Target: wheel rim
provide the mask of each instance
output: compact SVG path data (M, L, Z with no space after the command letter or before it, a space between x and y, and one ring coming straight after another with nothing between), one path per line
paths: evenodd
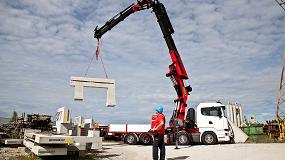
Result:
M205 137L205 141L210 144L211 143L213 143L214 139L213 135L209 134L208 133Z
M144 144L149 143L150 139L150 137L146 136L143 138L143 143L146 143Z
M187 139L188 139L186 135L180 135L179 137L179 141L182 145L183 144L187 143Z
M134 141L134 137L132 136L128 136L127 138L127 142L130 143L132 143Z

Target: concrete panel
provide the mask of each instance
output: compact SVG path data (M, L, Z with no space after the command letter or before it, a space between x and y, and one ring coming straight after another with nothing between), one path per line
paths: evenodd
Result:
M239 105L240 115L241 126L244 122L243 119L243 113L241 105Z
M232 128L234 135L234 139L235 143L242 143L246 142L246 141L248 138L248 136L238 127L232 122L230 121L228 121Z
M113 107L116 105L115 92L115 80L111 79L94 78L82 77L71 77L70 85L75 87L74 98L76 100L83 100L83 88L85 87L102 88L106 88L107 90L107 97L106 106L109 107Z
M230 119L230 110L229 105L226 105L227 118L229 121Z
M35 154L39 156L48 156L63 155L67 155L67 148L63 147L59 148L55 147L43 146L35 146L33 147L32 147L31 151Z
M23 144L35 154L39 156L45 156L62 155L66 155L67 153L67 148L64 146L58 147L60 146L47 146L43 145L41 146L33 142L26 139L24 139Z
M232 105L233 111L233 122L236 126L237 124L237 119L236 106L234 105Z
M229 104L229 115L230 121L234 122L233 121L233 109L231 104Z
M236 107L237 113L237 126L240 127L241 125L241 119L240 108L238 104L234 107Z
M23 145L26 147L31 150L33 146L34 147L36 144L35 143L25 138L23 141Z
M5 139L3 140L5 145L21 145L23 143L23 139Z

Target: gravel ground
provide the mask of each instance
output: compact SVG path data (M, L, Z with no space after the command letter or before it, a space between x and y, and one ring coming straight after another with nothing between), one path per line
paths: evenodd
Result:
M166 159L169 160L230 160L280 160L284 159L285 147L285 143L264 143L262 144L232 144L210 145L180 146L179 149L174 149L174 146L166 146ZM104 143L103 148L104 154L113 154L113 156L106 159L123 160L152 160L152 146L132 145L128 145L116 143Z
M175 146L166 146L166 159L169 160L283 160L285 151L285 143L267 143L251 144L245 143L247 144L231 144L209 145L179 146L179 149L174 149ZM102 150L91 153L87 157L81 159L96 160L152 160L152 146L134 145L128 145L116 142L104 142ZM23 147L19 148L8 148L0 148L0 160L7 160L12 157L23 155L29 155L25 152ZM74 159L72 158L66 158L62 157L59 159Z

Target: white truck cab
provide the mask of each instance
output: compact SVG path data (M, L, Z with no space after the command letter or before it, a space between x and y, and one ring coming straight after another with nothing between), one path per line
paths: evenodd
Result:
M225 111L225 107L223 104L219 103L201 103L197 106L196 113L196 123L200 133L200 141L204 144L214 144L218 142L223 142L232 140L231 139L230 135L230 131L227 119L225 116L224 109Z

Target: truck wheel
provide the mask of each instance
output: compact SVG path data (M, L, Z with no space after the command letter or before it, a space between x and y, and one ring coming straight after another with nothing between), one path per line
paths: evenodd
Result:
M204 134L203 132L202 139L202 143L206 145L212 145L217 143L217 139L216 135L212 132L205 132Z
M138 138L136 137L138 136L132 133L131 133L125 136L125 142L128 144L132 145L137 144Z
M152 142L152 138L149 134L145 133L143 133L143 135L142 133L140 137L140 141L143 145L147 145L151 143Z
M179 132L177 135L178 140L178 144L181 145L189 145L190 141L190 139L187 133L185 132Z

